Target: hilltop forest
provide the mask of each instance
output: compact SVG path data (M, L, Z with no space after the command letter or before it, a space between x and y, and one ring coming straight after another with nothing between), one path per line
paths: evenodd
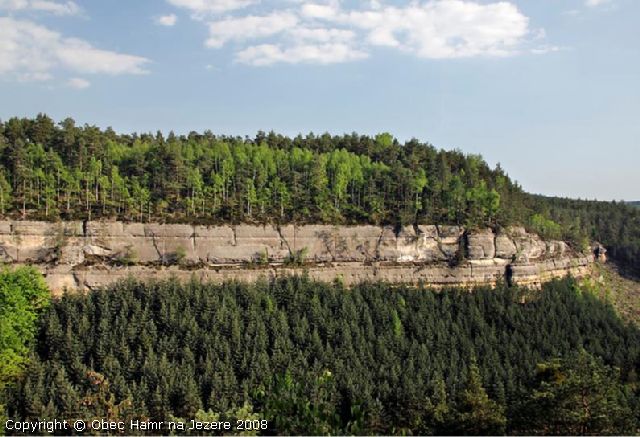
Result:
M34 119L12 118L0 124L0 216L49 220L115 218L124 220L198 223L277 222L354 224L363 223L400 225L416 223L463 224L468 227L522 225L549 238L562 238L573 243L577 249L585 249L589 240L597 240L606 245L612 258L628 272L640 274L640 210L620 202L596 202L549 198L528 194L498 166L491 169L479 155L466 155L459 151L444 151L415 140L401 144L387 133L371 137L354 134L339 136L309 134L292 138L260 132L253 138L218 136L209 131L182 136L155 134L119 135L111 129L102 130L94 126L78 126L69 118L57 124L42 113Z

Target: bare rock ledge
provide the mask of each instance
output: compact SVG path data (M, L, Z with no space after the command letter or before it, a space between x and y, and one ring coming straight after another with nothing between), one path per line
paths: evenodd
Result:
M517 226L496 233L491 229L468 231L459 226L411 225L395 231L392 227L311 225L261 226L256 225L218 226L181 225L110 222L70 222L0 221L0 262L16 265L31 264L41 270L54 293L61 293L64 289L84 291L103 286L131 276L137 279L160 279L172 277L187 280L193 278L218 282L229 280L253 281L262 278L272 278L306 271L311 278L328 281L338 278L348 285L367 280L415 284L422 282L436 287L490 285L506 280L515 284L537 286L546 281L571 274L577 277L587 274L596 257L577 253L562 241L545 241Z

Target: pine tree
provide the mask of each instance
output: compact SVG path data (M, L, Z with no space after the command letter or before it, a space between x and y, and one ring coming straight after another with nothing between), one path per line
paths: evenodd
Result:
M462 434L479 435L494 435L503 434L506 426L506 419L504 413L504 407L489 398L483 386L479 369L474 359L469 367L468 378L464 389L458 400L456 405L457 413L456 426Z

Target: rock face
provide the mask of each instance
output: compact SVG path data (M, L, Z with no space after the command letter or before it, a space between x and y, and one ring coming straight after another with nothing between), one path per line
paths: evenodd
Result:
M57 223L22 221L0 221L0 261L10 264L33 264L43 272L51 288L58 292L65 288L83 290L98 287L129 276L140 278L157 278L173 276L186 279L193 277L217 281L232 279L251 281L261 277L271 278L305 270L311 277L321 280L332 280L338 277L348 284L369 280L410 283L422 282L436 286L454 286L493 285L506 278L515 283L537 285L551 278L571 274L578 276L585 274L595 257L576 254L562 241L545 241L521 228L515 227L495 232L489 228L467 232L462 227L429 225L407 226L395 231L392 227L311 225L263 226L252 225L218 226L169 225L114 222L69 222Z
M491 229L486 229L475 233L470 233L467 237L467 254L470 259L495 259L496 251L495 235Z

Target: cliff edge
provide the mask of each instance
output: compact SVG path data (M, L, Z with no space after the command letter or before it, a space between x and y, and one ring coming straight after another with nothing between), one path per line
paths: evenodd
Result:
M201 280L220 281L233 279L248 281L305 271L314 279L329 281L339 278L347 285L367 280L378 280L400 283L425 283L436 287L490 285L503 281L521 285L538 286L543 282L570 274L579 277L588 274L596 256L577 253L563 241L545 241L517 226L496 232L490 229L468 231L458 226L421 225L402 227L308 225L264 226L253 225L221 226L179 225L112 222L70 222L0 221L0 260L7 264L32 264L41 270L52 290L57 294L65 289L82 291L106 285L129 276L141 279L158 279L173 276L186 280L194 277Z

